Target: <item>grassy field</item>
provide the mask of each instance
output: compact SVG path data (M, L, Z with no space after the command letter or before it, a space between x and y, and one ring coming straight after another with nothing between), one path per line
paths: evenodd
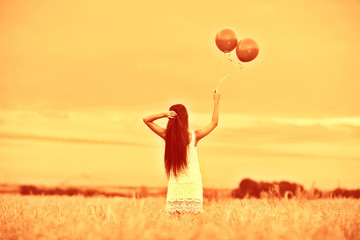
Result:
M2 194L0 198L0 239L149 239L262 239L332 239L336 240L345 239L360 239L360 200L350 199L321 199L317 200L293 199L224 199L217 201L204 201L204 212L201 216L187 215L179 219L169 216L164 210L165 198L148 198L140 199L95 197L85 198L81 196L70 197L64 196L24 196L12 194Z

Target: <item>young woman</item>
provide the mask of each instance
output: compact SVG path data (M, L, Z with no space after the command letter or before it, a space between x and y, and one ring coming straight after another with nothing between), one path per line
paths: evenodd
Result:
M143 119L144 123L155 133L165 140L165 168L168 179L168 186L166 204L166 210L172 214L179 214L187 212L198 213L203 211L203 198L202 179L197 156L197 145L200 139L206 136L218 125L219 115L219 106L220 94L214 90L213 96L214 106L211 122L203 128L193 131L189 131L188 125L188 114L185 106L178 104L171 106L169 110L165 112L151 115ZM169 118L166 129L153 122L156 120L165 117Z

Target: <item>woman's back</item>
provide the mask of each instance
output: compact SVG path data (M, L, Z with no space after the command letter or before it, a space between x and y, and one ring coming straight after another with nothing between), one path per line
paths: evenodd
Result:
M187 157L187 168L184 173L179 174L176 178L173 174L171 174L169 179L169 183L175 183L173 182L182 183L187 183L192 182L201 183L201 176L199 164L197 156L197 148L195 145L195 141L196 137L194 132L191 132L191 140L189 144Z
M180 212L195 212L193 213L203 212L202 201L203 203L202 175L201 174L199 164L197 156L197 148L195 145L196 137L194 132L192 132L192 136L189 145L188 150L187 167L183 173L181 173L176 177L171 172L168 184L167 198L167 202L166 209L171 213Z

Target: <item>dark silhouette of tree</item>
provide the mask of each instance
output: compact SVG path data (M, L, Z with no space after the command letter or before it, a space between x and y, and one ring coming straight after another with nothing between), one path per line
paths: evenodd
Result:
M262 193L270 194L275 197L284 197L285 195L290 198L296 195L298 191L300 192L304 192L304 188L302 185L285 181L277 182L257 182L248 178L244 178L239 184L239 188L232 190L232 197L237 198L251 197L260 198Z

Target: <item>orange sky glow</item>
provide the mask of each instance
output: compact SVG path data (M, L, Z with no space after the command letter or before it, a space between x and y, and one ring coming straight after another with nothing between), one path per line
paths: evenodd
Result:
M360 2L355 0L335 1L237 1L209 2L180 1L176 2L150 1L51 1L0 1L0 183L62 184L102 184L166 186L167 182L163 165L164 142L149 130L141 120L146 115L167 110L172 104L183 103L188 109L191 129L196 129L208 123L211 119L213 89L225 74L232 72L221 85L220 122L218 128L199 143L198 152L204 187L234 188L242 178L249 177L255 180L271 181L286 180L298 182L308 188L314 183L318 188L329 189L337 187L360 188L360 67ZM215 44L215 35L222 27L231 27L236 31L239 39L252 38L260 45L260 53L254 61L242 64L242 69L235 68L237 60L234 51L227 60ZM158 124L166 126L166 119L161 119Z

